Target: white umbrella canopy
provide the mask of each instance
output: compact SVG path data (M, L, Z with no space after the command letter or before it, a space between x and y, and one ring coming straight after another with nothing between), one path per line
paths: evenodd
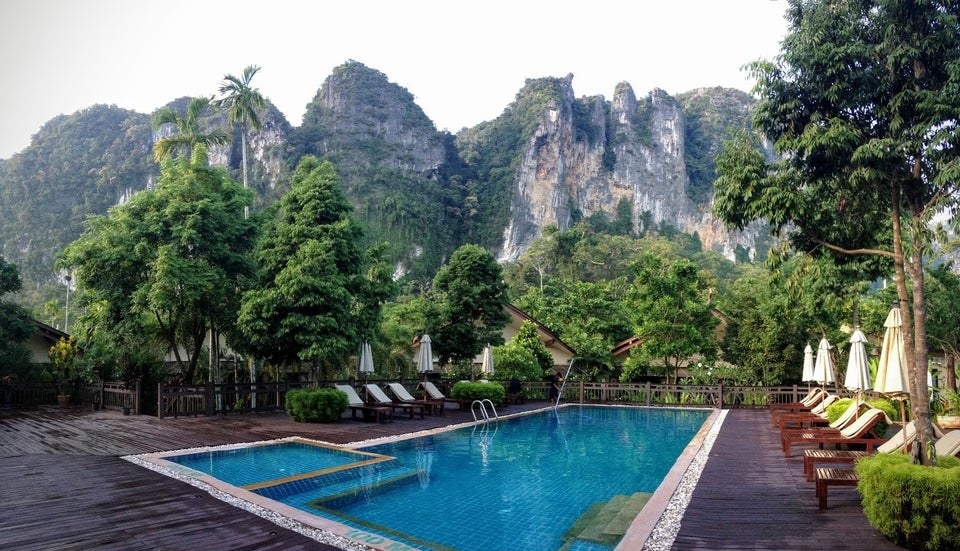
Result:
M492 352L492 348L489 344L484 347L481 372L488 375L494 375L494 362Z
M823 337L819 344L816 356L813 374L813 380L819 384L825 386L835 382L834 368L832 359L830 355L830 345L827 339Z
M814 376L814 359L812 347L807 342L804 352L804 356L802 376L802 382L811 382L815 381Z
M847 389L859 392L871 389L870 375L866 349L867 338L858 327L853 333L849 341L851 345L850 350L844 385Z
M432 346L430 336L424 333L420 341L420 347L417 365L418 373L425 373L433 371L433 365Z
M906 356L903 338L901 317L899 308L894 306L889 313L884 323L885 331L883 338L876 379L874 383L874 390L879 393L890 395L909 394L909 382L906 371Z
M373 362L372 349L368 341L364 341L361 347L361 352L358 364L358 370L360 373L367 374L374 372L374 366Z

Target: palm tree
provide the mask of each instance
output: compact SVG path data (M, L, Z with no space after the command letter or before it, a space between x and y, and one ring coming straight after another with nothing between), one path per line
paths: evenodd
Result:
M229 143L229 136L223 129L217 128L206 134L201 132L199 121L202 114L210 107L212 99L204 97L190 99L184 118L173 107L167 106L160 109L154 118L153 124L155 129L159 129L165 125L170 124L176 128L176 133L159 139L155 142L153 147L155 160L159 162L178 153L190 156L196 145L201 144L206 146L223 145Z
M259 71L260 67L255 65L249 65L244 70L241 78L230 74L226 74L219 89L221 97L214 102L216 106L227 109L230 124L239 124L241 129L242 182L244 187L248 187L247 170L247 156L246 137L248 125L258 130L262 127L257 111L264 109L266 102L264 98L257 89L251 88L250 83L255 74ZM246 208L245 216L249 215Z

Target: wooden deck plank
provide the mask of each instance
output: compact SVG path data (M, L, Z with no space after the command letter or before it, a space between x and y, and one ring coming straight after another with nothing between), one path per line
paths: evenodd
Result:
M830 496L830 510L818 512L815 483L806 481L801 457L785 458L779 443L779 431L771 425L767 410L729 410L685 513L673 546L673 550L768 549L814 550L830 549L871 550L879 551L900 549L877 532L865 519L857 491L839 492Z

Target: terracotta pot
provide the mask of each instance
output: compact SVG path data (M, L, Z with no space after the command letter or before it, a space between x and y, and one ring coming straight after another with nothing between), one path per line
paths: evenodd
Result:
M61 408L65 408L69 407L70 395L66 394L57 395L58 405Z

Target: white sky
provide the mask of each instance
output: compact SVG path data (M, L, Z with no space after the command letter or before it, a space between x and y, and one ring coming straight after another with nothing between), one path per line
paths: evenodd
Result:
M110 104L148 114L179 96L214 95L225 73L240 75L247 64L262 66L252 84L281 110L293 126L300 126L305 109L334 67L352 59L385 73L390 81L407 88L438 128L454 131L497 117L529 78L560 77L573 72L574 94L612 96L616 84L626 80L640 97L657 87L675 95L697 87L724 86L749 91L753 84L741 67L751 61L776 57L786 31L785 0L593 0L585 2L558 0L487 0L468 3L454 0L352 0L341 2L275 0L1 0L0 11L0 159L24 149L42 125L59 114L69 114L96 104Z

